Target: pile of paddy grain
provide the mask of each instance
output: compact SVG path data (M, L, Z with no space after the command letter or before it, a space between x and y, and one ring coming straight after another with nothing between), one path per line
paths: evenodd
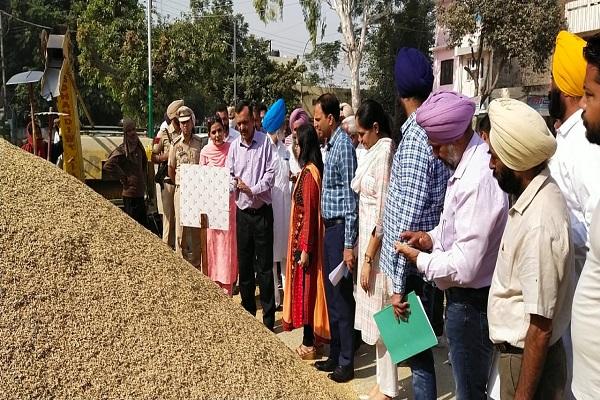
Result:
M19 399L77 398L114 399L346 399L356 398L345 385L336 385L301 361L277 338L190 265L178 257L158 239L83 184L43 160L28 154L0 139L0 397Z

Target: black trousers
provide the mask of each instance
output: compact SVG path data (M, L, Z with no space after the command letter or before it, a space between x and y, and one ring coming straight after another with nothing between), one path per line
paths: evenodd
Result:
M129 197L123 196L122 198L124 206L124 210L126 214L143 226L147 228L148 226L147 214L146 205L143 197Z
M271 205L265 205L258 209L250 209L242 210L238 208L236 213L237 233L237 249L239 269L239 284L242 306L253 315L256 315L257 308L255 297L255 288L257 279L260 291L260 300L263 313L263 323L270 330L274 330L275 314L275 304L273 270L273 211Z
M333 286L327 276L343 261L345 224L337 224L325 229L324 249L325 286L330 332L331 336L329 357L339 365L345 367L354 365L354 338L355 300L353 294L353 280L352 275L342 278L337 286Z

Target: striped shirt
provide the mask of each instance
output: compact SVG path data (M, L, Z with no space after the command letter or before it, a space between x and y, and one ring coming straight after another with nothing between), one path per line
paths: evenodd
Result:
M345 248L353 248L357 237L357 194L352 190L350 185L355 173L357 166L357 161L355 151L349 136L339 126L332 136L326 147L327 156L324 165L324 171L322 197L321 201L322 215L324 219L334 219L341 218L345 219L345 227L344 244Z
M413 112L402 127L402 139L394 156L386 202L384 210L383 227L384 234L381 251L380 268L392 279L394 293L404 294L407 274L419 275L415 265L407 262L406 258L395 252L394 242L400 240L400 234L405 231L429 231L437 226L442 211L445 193L450 172L441 161L434 156L425 131L417 123Z

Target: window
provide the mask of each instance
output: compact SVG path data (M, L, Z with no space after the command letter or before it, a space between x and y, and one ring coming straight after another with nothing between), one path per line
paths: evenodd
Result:
M440 75L440 85L445 85L452 84L453 82L453 70L454 60L452 59L448 59L450 60L445 60L441 62Z

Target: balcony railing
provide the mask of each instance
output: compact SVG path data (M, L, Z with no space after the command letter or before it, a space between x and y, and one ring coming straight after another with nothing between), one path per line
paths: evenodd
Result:
M578 34L582 34L591 33L600 30L600 0L577 0L566 3L565 10L569 31Z

